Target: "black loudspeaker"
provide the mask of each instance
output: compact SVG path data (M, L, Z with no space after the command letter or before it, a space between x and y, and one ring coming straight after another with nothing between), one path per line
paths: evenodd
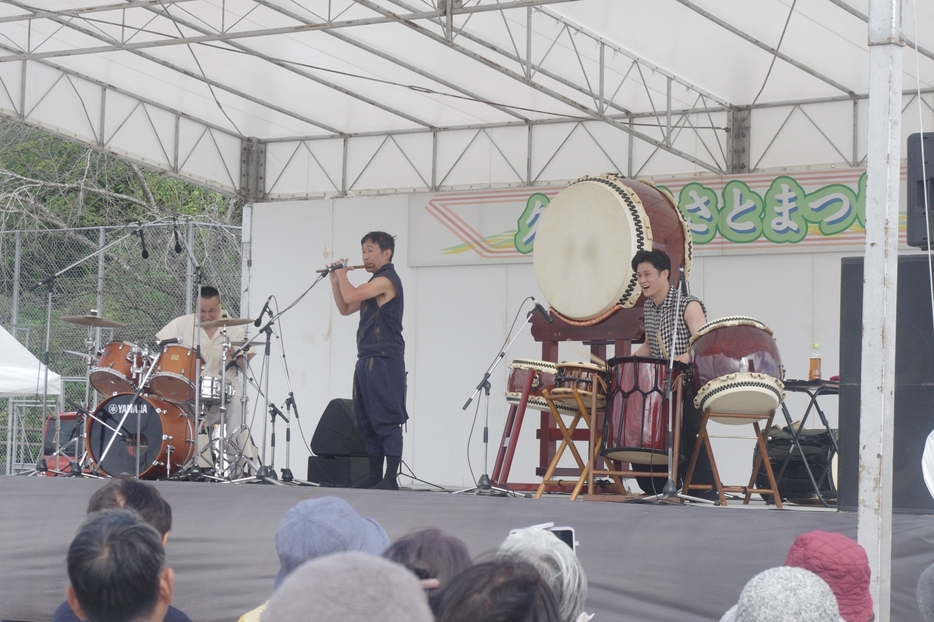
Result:
M364 457L338 456L331 457L309 456L307 481L318 483L324 486L345 487L351 487L364 479L368 476L368 459Z
M928 257L921 255L899 257L897 295L893 474L892 507L896 513L934 513L934 501L923 480L921 461L926 439L934 427L934 333L930 300L931 292ZM841 269L840 372L839 419L838 507L843 510L856 511L858 498L858 471L863 281L863 258L843 258Z
M352 400L346 399L333 399L327 406L320 419L315 432L311 441L311 449L314 454L324 457L347 456L366 457L367 453L363 438L357 431L354 420Z
M909 136L907 143L908 156L907 173L907 245L928 250L929 244L925 214L925 187L927 190L929 214L931 218L930 230L934 233L934 133L929 132L922 134L916 133ZM924 156L922 159L922 143L924 148Z

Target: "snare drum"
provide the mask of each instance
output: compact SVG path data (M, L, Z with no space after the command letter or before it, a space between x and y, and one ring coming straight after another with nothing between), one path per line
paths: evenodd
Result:
M132 406L133 394L118 394L101 402L88 420L87 433L87 449L91 461L103 474L114 477L136 476L136 457L139 452L140 479L156 479L172 473L190 460L194 453L194 439L192 422L177 405L151 396L140 396ZM105 455L103 454L116 428L120 432Z
M216 377L201 376L200 403L209 406L217 405L221 403L221 395L222 385L226 396L225 403L229 404L235 396L233 384L229 380Z
M771 328L756 319L742 316L733 316L709 322L691 338L691 360L694 370L695 406L702 411L708 408L714 412L756 414L769 412L777 408L784 399L781 358ZM735 423L747 423L737 419Z
M673 266L684 265L686 277L690 274L692 254L692 238L686 221L670 196L647 182L624 179L614 175L584 176L573 182L553 198L539 218L535 234L533 261L536 279L544 296L554 310L574 320L589 320L600 317L617 305L628 308L636 305L641 295L637 278L630 264L631 258L640 250L662 250L669 256ZM672 270L669 278L673 286L678 280L678 270Z
M196 379L198 375L198 358L194 350L178 345L169 345L164 348L150 379L150 388L154 394L166 400L174 402L191 402L195 396Z
M605 391L601 379L606 375L606 367L602 365L579 362L564 362L556 365L555 388L550 393L553 401L562 401L576 405L574 394L575 389L587 406L591 403L593 391L597 392L597 406L602 408L605 404Z
M507 393L522 393L530 375L532 375L532 381L530 396L542 396L545 389L552 390L555 385L556 366L552 362L528 359L516 359L509 365L510 371L507 386Z
M133 343L112 341L102 349L96 365L92 367L89 379L92 386L103 395L108 396L118 393L135 392L139 380L144 374L145 367L142 350Z
M669 424L669 401L665 395L665 387L669 373L668 361L645 357L615 357L607 362L610 368L607 404L601 453L606 458L636 464L667 465ZM674 361L674 377L683 372L684 364Z

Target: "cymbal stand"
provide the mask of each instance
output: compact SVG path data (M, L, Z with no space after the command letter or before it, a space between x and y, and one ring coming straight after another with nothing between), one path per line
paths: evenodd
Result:
M515 333L510 341L508 336L504 346L495 357L472 394L461 409L466 410L474 399L483 389L486 397L486 411L483 432L484 458L484 465L483 472L477 482L475 487L459 490L451 494L460 494L473 493L477 495L498 493L502 495L508 495L517 496L514 492L507 489L492 486L488 471L489 427L489 399L491 386L489 382L492 373L499 364L504 360L506 353L525 328L530 325L534 311L529 313L526 320ZM522 302L519 311L520 312L526 301Z

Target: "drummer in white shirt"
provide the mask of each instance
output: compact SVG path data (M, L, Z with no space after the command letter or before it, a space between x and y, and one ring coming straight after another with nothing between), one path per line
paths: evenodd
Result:
M706 311L701 300L694 296L682 293L679 301L678 290L670 285L671 259L663 251L638 251L632 259L631 266L645 297L644 310L645 340L633 355L668 360L674 348L674 359L686 364L690 362L689 351L691 336L706 324ZM682 457L679 470L679 483L686 473L687 464L699 432L701 416L694 405L692 396L686 390L683 394L681 448ZM700 452L691 483L713 484L713 477L706 452ZM650 494L661 493L664 482L664 478L638 477L637 482L644 492ZM652 471L652 466L632 464L633 470ZM711 490L711 497L716 496L716 490ZM695 496L708 497L694 492Z

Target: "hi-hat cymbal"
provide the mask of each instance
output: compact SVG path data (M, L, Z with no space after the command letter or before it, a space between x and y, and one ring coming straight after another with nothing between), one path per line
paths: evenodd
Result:
M103 318L93 315L86 315L84 316L60 316L60 320L69 323L86 326L106 328L125 328L127 325L123 323Z
M248 324L254 322L254 319L246 318L223 318L215 320L200 323L202 328L215 328L225 326L235 326Z

